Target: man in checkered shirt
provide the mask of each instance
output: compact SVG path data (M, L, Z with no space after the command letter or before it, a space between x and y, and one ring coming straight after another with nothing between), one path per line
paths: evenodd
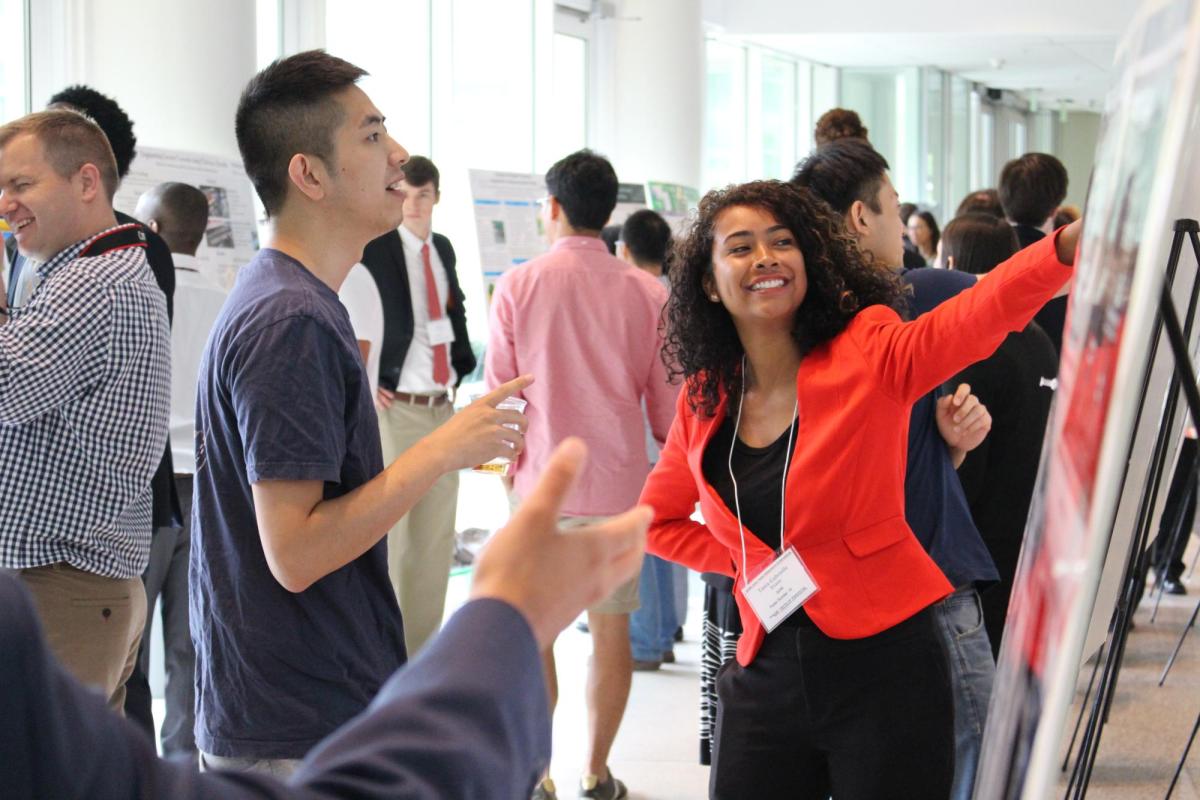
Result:
M118 183L115 160L106 136L91 120L74 111L56 110L33 114L0 127L0 212L14 233L20 253L36 263L36 272L13 304L0 331L0 567L14 570L32 593L52 649L77 678L101 691L115 711L123 708L124 684L132 669L145 618L145 595L140 576L148 562L151 534L151 479L166 442L169 405L169 331L165 300L147 266L145 238L138 225L117 225L111 202Z

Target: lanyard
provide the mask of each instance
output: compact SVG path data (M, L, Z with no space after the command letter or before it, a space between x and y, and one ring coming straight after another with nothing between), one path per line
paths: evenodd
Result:
M741 387L738 410L727 462L727 466L734 490L735 510L738 522L743 565L742 574L744 586L749 584L745 535L740 506L737 481L732 466L732 458L740 427L740 421L744 403L746 379L746 358L742 356ZM779 555L783 553L784 545L786 494L786 482L791 458L798 415L798 392L789 433L781 486L780 527Z

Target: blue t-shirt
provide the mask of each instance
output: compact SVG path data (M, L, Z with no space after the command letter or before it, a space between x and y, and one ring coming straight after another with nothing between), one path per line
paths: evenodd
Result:
M974 524L964 492L936 423L936 400L941 391L936 390L924 396L913 405L908 436L908 456L905 482L906 520L920 542L954 587L972 584L982 587L998 580L999 576L988 550ZM959 272L927 268L902 272L901 277L913 290L908 299L910 315L914 319L974 284L975 276Z
M202 359L197 392L197 445L190 578L191 629L196 651L197 747L212 755L260 758L300 758L323 737L366 708L383 683L407 659L400 613L388 576L385 538L357 559L296 594L284 589L269 572L256 522L250 485L261 480L321 480L326 499L342 496L383 471L378 423L369 386L346 310L335 293L298 262L277 251L264 249L243 269L212 330Z

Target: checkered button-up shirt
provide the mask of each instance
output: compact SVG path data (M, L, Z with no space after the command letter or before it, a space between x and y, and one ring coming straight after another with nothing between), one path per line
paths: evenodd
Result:
M119 226L72 245L37 268L40 282L26 305L12 310L9 322L0 326L0 567L18 569L65 561L85 571L116 578L139 576L148 564L151 532L151 480L167 439L170 392L170 336L165 300L148 267L144 246L123 247L92 255L86 252L98 239L131 226Z

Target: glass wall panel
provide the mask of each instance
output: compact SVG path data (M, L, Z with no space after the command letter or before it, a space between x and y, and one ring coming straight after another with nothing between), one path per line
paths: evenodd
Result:
M930 206L940 222L946 215L946 160L948 116L947 112L948 98L946 88L945 74L936 69L925 69L921 72L923 108L923 136L920 144L922 156L921 192L919 202Z
M969 83L961 77L950 76L950 86L947 157L945 164L947 175L948 196L946 200L946 213L951 215L964 197L976 187L972 184L971 167L972 144L971 133L971 91Z
M796 156L797 162L812 149L814 143L812 135L816 117L815 113L813 95L813 79L814 67L812 63L803 60L796 63L796 117L797 137Z
M796 97L796 70L794 62L766 55L761 62L762 109L761 120L761 161L757 171L759 177L786 179L791 176L796 160L796 144L797 138L795 105Z
M811 103L813 124L825 112L839 105L840 77L839 68L815 63L812 65L811 98Z
M26 70L26 34L25 5L23 0L0 0L0 18L5 22L5 46L0 49L0 122L6 122L17 118L27 113Z
M706 189L742 180L746 173L747 126L746 121L746 48L713 40L706 42L706 95L703 179Z
M894 69L841 69L841 106L857 111L868 130L871 143L889 161L892 180L904 201L921 197L921 118L920 74L918 68Z
M588 73L588 41L580 37L555 32L553 36L553 66L551 106L554 112L546 116L547 129L538 131L538 164L548 167L560 158L587 145Z

